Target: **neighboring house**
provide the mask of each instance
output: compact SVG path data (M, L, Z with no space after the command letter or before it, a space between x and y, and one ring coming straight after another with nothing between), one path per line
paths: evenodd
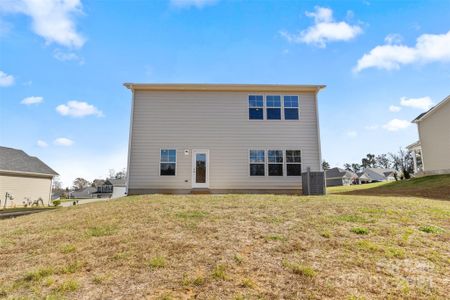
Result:
M351 171L346 170L341 168L336 167L325 171L326 175L326 186L344 186L354 184L358 184L359 180L358 175Z
M360 183L382 182L387 181L393 181L397 179L395 178L398 173L395 169L377 168L366 168L361 172L357 174L359 178Z
M53 176L59 175L48 166L36 157L29 156L24 151L16 149L4 147L0 147L0 207L3 208L5 203L5 194L8 193L13 196L13 200L7 202L7 206L23 206L25 202L38 200L40 197L47 207L51 198L51 189Z
M321 172L321 152L317 103L317 93L325 87L321 85L254 85L232 84L140 84L126 83L126 87L133 91L128 164L128 194L209 192L214 193L300 193L302 186L301 173L308 170Z
M93 187L85 187L85 188L78 190L77 190L70 192L70 198L81 199L87 199L94 198L95 196L94 194L97 190L97 188Z
M412 122L417 124L419 136L419 141L407 146L408 151L413 152L414 166L415 173L421 173L425 175L432 174L445 174L450 173L450 94L442 101L426 112L421 114L416 118ZM418 165L417 154L421 157L422 166Z
M103 184L97 187L95 192L93 193L93 197L102 198L117 198L122 197L126 195L126 180L125 178L122 178L118 179L108 179L103 182Z

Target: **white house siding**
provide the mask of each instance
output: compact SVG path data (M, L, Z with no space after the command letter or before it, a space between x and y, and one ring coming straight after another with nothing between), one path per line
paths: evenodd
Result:
M450 101L448 101L435 111L418 123L419 134L422 151L423 164L425 173L450 173Z
M36 177L20 176L0 174L0 187L1 207L3 207L6 193L7 192L13 196L13 201L8 201L7 207L16 206L23 206L23 202L27 197L31 200L36 200L42 198L45 206L47 206L50 200L51 186L52 179L50 178Z
M192 164L191 149L209 149L209 186L210 190L301 189L301 177L249 176L249 149L284 150L302 150L302 171L310 167L312 171L320 171L320 150L317 126L315 93L285 93L289 95L299 95L300 113L300 120L248 120L248 94L261 94L263 93L231 92L185 92L143 91L135 90L134 101L129 170L129 194L144 192L152 189L167 190L191 190ZM160 149L177 149L177 163L176 176L159 176ZM280 95L280 92L264 94ZM189 154L185 155L183 150L189 150Z

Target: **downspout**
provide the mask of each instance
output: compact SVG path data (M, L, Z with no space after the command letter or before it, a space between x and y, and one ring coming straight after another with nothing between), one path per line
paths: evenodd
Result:
M318 102L317 95L320 90L321 89L317 89L315 95L315 100L316 118L316 122L317 140L318 146L319 164L319 171L323 171L322 164L321 144L320 133L319 112L318 114Z

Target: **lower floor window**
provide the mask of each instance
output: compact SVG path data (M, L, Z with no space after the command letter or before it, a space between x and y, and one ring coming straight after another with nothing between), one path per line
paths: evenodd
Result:
M160 154L160 175L163 176L175 176L176 172L176 150L172 149L161 149Z
M269 150L268 153L268 175L271 176L283 176L283 151L281 150Z
M263 150L250 150L250 176L265 176L265 151Z
M287 176L301 176L301 151L299 150L286 150L286 162Z

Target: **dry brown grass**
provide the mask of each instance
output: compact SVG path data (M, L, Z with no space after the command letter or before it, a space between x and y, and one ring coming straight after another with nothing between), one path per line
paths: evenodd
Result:
M275 196L270 195L178 196L153 195L129 197L115 201L89 204L0 221L0 298L31 298L114 299L266 299L333 298L345 299L368 298L447 298L450 281L450 202L415 198L332 195L321 197ZM354 233L362 228L368 231L363 234Z

